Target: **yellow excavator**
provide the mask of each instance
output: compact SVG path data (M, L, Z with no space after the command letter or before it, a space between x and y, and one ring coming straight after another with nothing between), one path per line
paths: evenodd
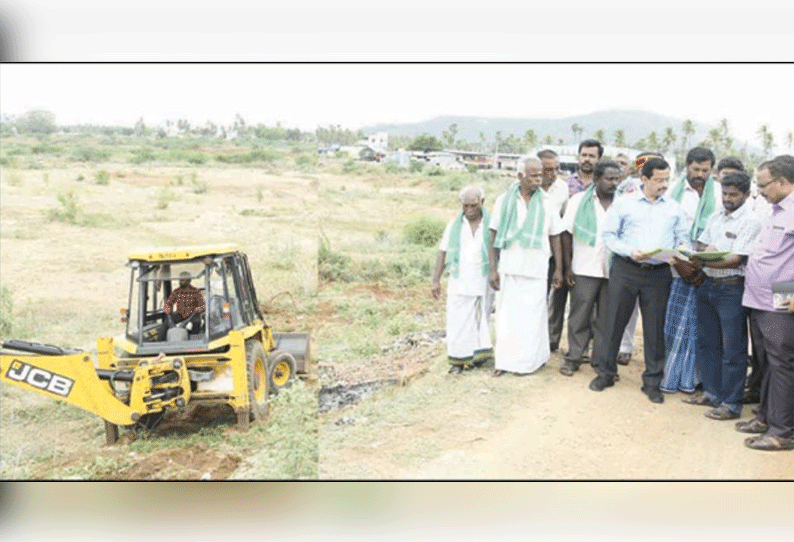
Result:
M119 426L155 428L169 409L177 409L200 402L228 404L235 410L240 428L247 431L251 422L266 417L268 395L289 386L297 374L305 374L310 360L310 338L308 333L274 333L265 322L256 294L247 257L233 245L159 249L137 252L127 256L131 273L128 306L121 310L121 321L127 324L124 335L118 338L102 337L97 338L96 360L83 351L21 340L4 340L0 354L0 378L3 382L68 403L97 415L105 421L107 444L113 444L119 439ZM164 304L181 280L190 280L204 298L203 311L175 324Z

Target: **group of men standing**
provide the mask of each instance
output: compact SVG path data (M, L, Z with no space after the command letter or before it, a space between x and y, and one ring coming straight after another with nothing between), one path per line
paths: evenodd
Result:
M632 164L626 155L604 160L602 144L588 139L579 144L579 171L563 180L558 177L558 158L550 148L522 161L516 182L496 198L491 215L484 209L485 195L481 188L467 187L460 192L462 212L446 225L437 260L432 292L438 299L443 269L450 273L447 297L447 346L451 374L494 360L493 376L531 374L544 365L559 345L566 303L568 349L559 373L570 377L589 361L596 374L588 388L601 392L618 381L618 364L628 364L637 313L642 315L645 365L641 389L652 403L663 403L663 392L686 391L685 403L710 406L705 416L717 420L739 419L744 401L748 354L748 320L753 343L752 376L760 402L755 419L736 424L737 431L758 434L744 441L749 448L768 450L794 450L794 299L782 308L773 306L772 285L794 282L794 157L784 155L759 165L755 172L759 196L772 205L757 205L750 196L751 178L737 158L726 158L717 163L712 152L699 146L688 151L684 176L670 183L670 166L658 152L641 153ZM489 314L495 305L495 350L491 345ZM587 355L592 341L592 359Z

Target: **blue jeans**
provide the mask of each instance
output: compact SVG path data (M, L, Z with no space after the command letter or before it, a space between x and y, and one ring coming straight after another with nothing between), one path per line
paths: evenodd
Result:
M701 376L705 392L711 399L737 413L741 413L747 366L748 336L746 322L746 308L742 307L743 284L715 285L711 279L707 279L697 290L697 318L698 326L697 335L696 368Z

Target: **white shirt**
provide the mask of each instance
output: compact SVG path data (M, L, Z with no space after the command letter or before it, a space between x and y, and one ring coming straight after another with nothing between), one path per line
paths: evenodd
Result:
M685 216L687 230L691 229L700 199L700 197L697 192L689 183L685 178L684 180L684 188L681 199L680 204ZM713 194L715 202L714 205L715 212L722 208L721 188L721 184L715 180L714 185ZM679 181L669 185L666 195L669 199L671 193L675 188ZM675 268L671 266L671 270L673 278L680 278L680 275Z
M537 249L521 247L520 242L514 242L507 248L500 251L498 270L500 274L508 274L547 280L549 258L551 254L548 236L560 234L564 229L560 215L555 209L544 191L539 188L541 194L544 211L543 235L541 241L541 247ZM501 207L506 193L502 193L496 200L490 223L490 230L497 230L501 219ZM517 223L520 228L523 224L527 215L527 204L518 192L517 196Z
M566 230L572 234L573 238L572 270L574 274L600 278L608 278L608 270L607 266L609 251L604 244L602 234L607 210L601 204L594 190L591 196L595 204L595 211L597 226L597 233L594 247L583 242L573 235L575 218L579 206L582 202L585 192L580 192L572 196L569 201L563 219L563 224Z
M460 246L459 277L449 276L447 292L452 295L483 296L486 291L488 277L482 273L483 265L482 256L483 234L491 235L485 229L484 220L480 221L479 225L473 233L470 223L464 216L460 234ZM462 217L455 217L447 224L439 246L440 251L448 252L450 233L454 222Z
M741 207L731 213L727 213L724 207L714 213L709 219L701 235L698 240L707 245L714 245L718 251L728 251L745 256L749 256L762 227L762 221L750 207L749 199ZM707 275L716 278L738 275L743 277L745 273L745 265L743 264L736 268L726 269L716 269L704 267L704 271Z
M684 179L684 188L680 203L687 221L687 227L691 229L695 216L700 199L700 197L695 189L691 187L688 181ZM714 206L715 212L722 208L721 188L721 184L715 180L713 187ZM679 181L670 184L666 193L669 198L671 193L675 188Z
M545 192L553 206L557 209L558 214L562 215L563 210L569 199L569 188L566 182L562 178L557 178L549 187Z

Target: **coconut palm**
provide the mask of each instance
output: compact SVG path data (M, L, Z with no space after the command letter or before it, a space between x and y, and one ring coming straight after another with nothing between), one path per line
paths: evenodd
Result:
M764 157L768 157L770 151L774 143L773 135L766 124L762 124L758 129L757 134L764 150Z
M623 129L616 129L613 135L613 141L615 146L620 147L625 147L626 145L625 133Z
M671 149L677 138L675 131L672 127L667 127L664 134L663 139L663 144L664 152L668 152Z

